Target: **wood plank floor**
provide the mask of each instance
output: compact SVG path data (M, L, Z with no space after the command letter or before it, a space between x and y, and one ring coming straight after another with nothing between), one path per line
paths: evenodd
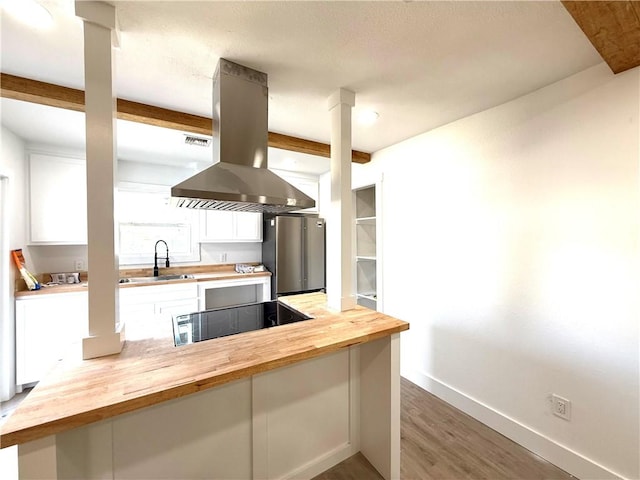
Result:
M401 479L406 480L423 480L438 479L457 480L461 479L512 480L567 480L575 478L495 431L403 378L401 384ZM313 480L377 480L382 478L363 456L359 453L314 478Z

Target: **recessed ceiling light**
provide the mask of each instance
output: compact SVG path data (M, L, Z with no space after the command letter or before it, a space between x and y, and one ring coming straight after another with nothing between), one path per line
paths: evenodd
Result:
M51 14L48 10L35 0L0 0L0 3L3 9L17 20L35 28L45 29L50 28L53 24L53 18Z
M360 125L368 126L373 125L377 121L379 117L378 113L372 110L361 110L357 115L357 120Z

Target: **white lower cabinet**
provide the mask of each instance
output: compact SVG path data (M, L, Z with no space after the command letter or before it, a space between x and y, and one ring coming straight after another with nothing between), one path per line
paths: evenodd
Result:
M154 303L154 314L165 318L196 312L198 309L198 298L187 298L189 299L184 299L169 301L162 301Z
M73 343L80 342L85 333L88 319L88 297L86 292L35 295L16 298L16 384L21 385L39 381L55 363L62 358Z
M157 327L159 322L162 326L162 334L173 336L172 316L194 312L198 310L198 289L195 281L190 283L158 285L125 288L121 288L119 296L120 304L120 319L125 322L126 332L125 336L129 340L147 339L150 331L160 331Z
M139 320L141 315L152 316L170 316L176 314L189 313L198 309L198 290L196 282L187 282L189 283L156 285L126 288L121 288L119 293L120 309L120 318L126 322Z
M25 296L16 298L16 385L23 385L39 381L65 354L74 343L80 342L87 332L88 318L88 292L56 293ZM165 321L165 333L172 333L171 315L195 312L198 308L198 290L195 282L185 284L127 288L120 289L120 320L126 323L126 338L131 340L145 338L152 329L148 328L149 322Z
M179 283L159 285L124 287L119 290L120 321L125 323L125 335L127 340L138 340L148 338L150 332L160 332L164 336L173 336L172 316L195 312L200 310L233 304L232 299L244 298L249 288L253 296L238 303L270 300L270 277L247 277L242 279ZM43 293L16 298L16 384L22 385L39 381L56 362L61 359L72 344L79 342L86 336L88 321L88 292L84 291L71 293ZM227 301L221 305L216 304L207 306L207 297L214 298L215 302ZM217 289L221 294L217 296L213 295ZM163 328L158 329L159 322Z

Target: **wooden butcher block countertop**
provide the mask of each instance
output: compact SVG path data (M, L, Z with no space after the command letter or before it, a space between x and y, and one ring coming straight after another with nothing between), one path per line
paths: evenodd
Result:
M79 354L72 359L62 361L32 390L6 422L0 433L0 448L24 443L227 383L239 379L401 332L410 328L408 323L360 306L345 312L333 312L327 309L325 293L309 293L282 298L288 305L314 318L306 321L214 339L178 347L174 347L171 321L159 326L150 321L146 323L128 322L126 326L127 341L122 352L117 355L82 361Z
M164 280L160 281L138 281L134 283L120 283L119 288L134 288L144 286L189 283L222 280L231 280L255 277L271 277L270 271L246 273L239 273L234 270L234 266L230 265L204 265L202 266L160 268L160 275L177 274L186 274L193 275L193 278ZM86 292L88 284L86 280L86 274L81 273L80 277L83 281L77 284L63 284L51 286L45 286L38 290L27 290L25 289L15 292L15 297L36 296L54 293L61 293ZM152 277L152 269L146 268L139 269L128 269L120 271L120 278L143 277ZM41 276L49 277L47 274ZM45 281L43 278L38 280Z

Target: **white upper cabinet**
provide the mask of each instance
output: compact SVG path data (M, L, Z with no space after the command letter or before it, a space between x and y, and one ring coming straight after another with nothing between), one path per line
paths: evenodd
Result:
M235 238L239 241L253 241L262 242L262 213L246 212L236 212L235 231Z
M201 235L200 240L203 243L216 242L262 242L262 213L240 212L213 210L204 210L202 213Z
M86 163L84 159L47 154L29 153L29 244L34 245L78 245L87 243L87 208L86 185Z

